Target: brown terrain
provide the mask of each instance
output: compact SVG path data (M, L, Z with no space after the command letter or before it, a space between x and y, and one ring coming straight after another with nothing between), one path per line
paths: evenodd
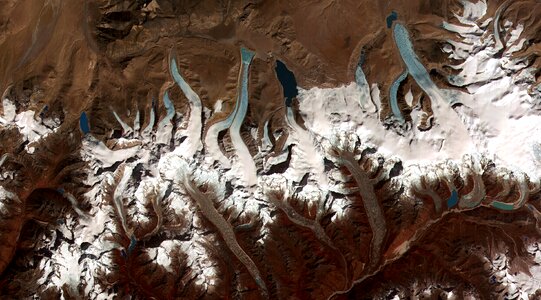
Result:
M366 54L363 66L369 82L378 82L382 91L383 117L391 113L387 101L389 85L403 72L404 67L393 41L391 30L386 27L386 18L393 10L398 13L400 22L407 25L412 33L417 52L429 70L437 74L448 74L443 65L446 59L438 44L454 35L440 28L442 20L451 22L462 9L460 1L427 0L419 1L304 1L293 3L286 1L142 1L14 1L6 0L0 16L0 59L2 66L0 89L26 106L38 110L48 104L51 113L61 112L70 118L84 110L91 111L90 120L98 128L115 126L101 110L111 106L122 115L129 111L148 108L153 97L157 98L170 83L167 60L172 54L176 57L182 73L202 99L207 108L212 108L216 101L222 100L225 114L231 110L235 100L236 78L239 60L238 47L242 45L257 52L250 76L255 84L251 84L250 111L258 111L257 120L252 120L255 127L281 107L280 88L273 71L275 59L281 59L296 76L301 88L338 86L354 81L354 74L361 52ZM512 19L528 19L528 37L534 40L540 19L530 8L539 9L539 5L532 1L518 1L525 5L512 4L501 14ZM539 52L535 46L517 55L538 57ZM488 16L500 7L496 1L490 1ZM173 95L175 104L182 108L183 96ZM399 98L401 109L408 110L406 102ZM413 87L415 100L422 93ZM206 124L221 118L219 113Z
M273 71L275 59L281 59L295 75L301 88L338 86L352 82L361 51L367 52L364 67L369 82L380 82L383 99L387 98L389 85L404 69L395 47L391 30L386 27L386 17L393 11L398 11L401 21L411 27L423 56L438 70L438 62L444 59L434 41L450 37L437 28L442 19L452 19L452 13L461 10L459 1L401 1L306 1L294 3L286 1L66 1L27 1L6 1L2 9L0 34L2 71L0 77L0 89L26 107L38 110L47 104L52 112L62 112L68 118L78 117L82 110L89 111L93 128L108 128L119 126L107 121L112 117L102 111L112 107L121 115L136 109L147 111L152 98L158 98L171 83L167 60L170 55L176 56L181 71L207 107L211 109L216 101L222 100L225 114L234 106L239 59L238 49L241 45L257 52L250 76L255 84L250 85L250 120L257 126L281 107L280 88ZM173 95L174 102L178 108L185 102L181 95ZM388 104L383 101L384 116L389 113ZM221 118L219 113L206 124Z
M111 108L127 123L132 125L137 111L141 113L141 129L147 126L153 101L159 112L158 120L167 115L161 100L167 89L177 111L186 114L190 108L182 91L175 85L169 70L169 60L175 57L181 74L200 98L208 113L203 118L203 132L232 113L237 100L241 46L256 52L249 73L249 104L241 135L254 153L265 123L269 122L272 132L286 130L284 93L275 71L276 59L284 62L295 75L299 88L336 87L354 82L355 70L363 53L363 68L369 83L378 83L382 95L382 119L390 115L389 86L405 69L385 19L394 11L411 34L416 51L437 85L447 86L442 78L454 72L445 67L449 59L441 50L442 41L459 38L441 28L442 20L452 21L464 9L459 0L262 1L176 0L2 0L0 14L0 92L15 103L18 111L47 109L46 117L57 117L63 122L59 132L44 139L34 155L26 154L18 132L0 127L0 155L9 154L4 166L25 171L1 184L16 192L19 202L5 204L0 235L0 293L13 298L37 286L24 263L32 254L34 236L53 227L58 214L75 209L89 211L88 203L81 201L76 207L54 193L60 183L77 198L90 188L83 183L83 162L78 155L82 138L78 126L80 113L88 113L92 135L109 144L122 129L111 112ZM393 299L394 295L414 299L419 294L410 286L438 284L433 299L454 289L459 296L472 295L478 299L492 299L491 288L482 269L482 258L503 250L510 253L512 270L524 271L528 261L523 239L540 238L537 226L539 190L529 186L532 207L504 213L488 208L487 199L519 199L518 183L505 190L492 165L483 166L483 178L455 176L453 183L460 197L476 192L476 184L484 185L477 208L450 213L437 205L438 199L445 201L452 195L446 180L424 181L415 198L402 201L403 191L392 183L393 172L381 177L366 166L382 162L366 153L336 152L338 163L326 162L326 168L340 170L357 191L341 197L351 200L347 218L332 222L333 213L325 212L314 218L316 208L304 206L293 197L282 199L280 194L272 195L278 221L269 226L270 243L258 245L259 221L228 218L229 212L215 206L213 194L191 181L184 182L209 231L216 233L220 246L207 246L219 268L215 289L203 290L196 286L184 253L179 252L170 259L178 266L173 275L151 264L142 242L134 246L131 256L116 250L112 259L118 268L100 283L122 296L139 295L133 299L337 299ZM525 22L524 35L533 45L514 55L529 58L534 66L540 65L541 3L531 0L489 1L487 16L493 16L500 7L502 18ZM187 225L165 217L153 201L154 219L144 229L123 231L111 239L129 248L131 238L144 236L145 244L158 244L161 237L154 228ZM408 120L411 109L403 97L411 88L414 107L418 102L427 114L421 128L430 129L431 106L429 100L411 77L401 83L399 105ZM59 299L60 291L76 300L85 296L60 286L40 296L44 299ZM285 139L271 136L275 152L280 152ZM226 149L230 138L228 133L221 137ZM248 133L258 128L258 141ZM404 255L397 253L412 240ZM110 188L108 202L116 201ZM476 246L492 251L483 254Z

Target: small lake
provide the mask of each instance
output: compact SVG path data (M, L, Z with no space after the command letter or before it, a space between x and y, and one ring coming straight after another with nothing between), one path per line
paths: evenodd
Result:
M458 192L456 190L452 190L451 195L448 199L447 201L447 205L450 209L451 208L457 205L458 201Z
M132 234L130 238L130 243L128 247L128 255L131 254L131 253L134 249L136 245L137 241L135 237L136 236Z
M42 118L43 119L48 111L49 108L48 105L45 105L42 109L40 113L39 114L40 118Z
M286 66L283 62L277 60L275 70L279 80L283 88L283 93L286 100L286 105L290 107L292 99L298 95L297 83L294 75Z
M393 11L392 11L390 15L386 18L387 28L391 29L393 22L397 20L398 16L397 12Z
M503 210L510 211L514 209L514 206L511 204L501 202L497 201L496 201L492 203L493 207L494 207L498 209Z
M89 133L90 131L90 124L89 126L88 118L86 112L82 112L80 117L80 121L79 123L81 131L85 134Z

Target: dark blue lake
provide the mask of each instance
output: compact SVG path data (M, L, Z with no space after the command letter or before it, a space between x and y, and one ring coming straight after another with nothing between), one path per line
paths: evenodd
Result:
M137 242L137 241L134 235L132 234L131 238L130 239L130 243L128 247L128 254L132 254L131 253L135 247Z
M87 115L86 112L82 112L80 118L80 128L83 133L86 134L90 132L90 128Z
M398 17L398 14L394 11L392 11L390 15L386 18L387 28L391 28L394 21L396 21Z
M45 105L42 109L40 113L39 114L40 118L42 118L43 119L48 111L48 105Z
M455 190L453 190L451 194L451 195L447 201L447 206L450 208L454 207L458 202L458 192Z
M283 88L284 97L286 98L286 105L290 107L292 99L298 95L297 84L294 74L289 70L283 62L277 60L275 70L279 80Z

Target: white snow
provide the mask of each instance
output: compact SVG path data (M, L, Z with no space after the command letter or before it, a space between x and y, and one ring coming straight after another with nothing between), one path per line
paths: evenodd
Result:
M120 124L123 130L123 135L126 135L132 132L133 130L130 126L126 124L114 110L113 109L113 114L118 123Z
M134 122L133 129L135 137L138 137L140 129L141 124L140 123L140 114L139 110L137 110L136 115Z
M298 125L294 117L292 109L288 106L286 118L287 122L291 129L289 141L297 146L292 150L291 165L286 172L285 176L297 182L299 182L306 173L310 173L321 186L322 190L326 190L328 185L326 175L324 171L324 165L323 156L318 152L311 132L307 131ZM354 102L358 105L357 101Z
M92 137L88 137L83 140L83 148L82 153L83 157L87 157L95 160L100 162L100 166L105 168L109 167L118 162L122 162L131 157L135 156L140 151L141 147L137 146L129 148L116 150L110 150L103 142L99 141Z
M155 124L156 119L155 121L156 116L155 112L154 107L152 107L150 113L150 119L148 124L145 128L142 133L142 136L146 138L149 138L152 132L153 127Z
M530 276L521 272L516 274L507 274L514 283L520 287L521 299L529 299L528 296L534 294L538 290L541 285L541 259L540 242L528 244L528 251L534 258L536 264L530 267L529 270L532 276Z
M532 179L539 179L541 174L539 166L541 162L538 155L539 147L539 131L541 127L541 117L536 111L534 106L539 100L526 93L535 80L531 74L533 70L527 69L525 63L511 59L511 54L521 49L524 44L524 39L520 40L520 36L524 28L522 24L517 24L513 29L510 22L505 22L510 33L506 40L502 42L506 47L502 58L494 58L493 54L499 51L494 42L494 36L480 35L472 31L463 34L465 40L469 43L475 45L477 50L473 52L469 48L455 49L459 51L465 51L468 55L466 61L458 67L463 68L456 78L450 78L452 83L462 86L467 85L468 94L460 94L460 101L467 105L457 110L461 117L463 124L455 124L467 128L470 134L474 139L478 152L494 158L497 162L512 168L525 171Z
M350 85L332 89L325 89L315 88L308 90L301 90L298 97L305 124L311 132L319 138L319 144L326 140L332 143L341 132L354 132L360 137L362 143L376 146L381 153L390 156L396 155L407 165L417 164L424 161L435 161L449 158L453 151L444 151L453 143L447 143L442 146L452 133L442 134L436 134L428 132L422 132L414 128L404 137L392 130L386 130L379 120L379 116L375 113L363 113L357 102L359 95L355 83ZM451 158L460 159L464 153L460 153Z
M269 130L268 125L269 127L269 122L268 120L264 123L263 128L263 133L261 143L261 149L259 150L267 151L271 149L272 147L272 143L269 136Z
M3 106L3 117L0 122L1 123L8 123L14 121L16 114L16 109L15 104L10 101L9 99L5 98L2 100Z
M0 169L6 160L8 156L8 154L7 153L3 154L0 158Z
M199 231L200 230L194 230L193 241L180 241L180 249L187 254L186 264L196 272L200 272L196 279L195 284L205 287L211 286L215 284L217 270L215 264L209 259L210 255L207 250L202 244L197 242L198 241L206 240L210 242L210 241L218 239L215 237L203 237Z
M197 276L196 283L208 287L213 285L218 270L204 244L215 245L219 237L203 228L202 215L193 201L185 194L183 183L184 176L192 176L200 184L206 183L208 187L216 192L217 210L230 212L232 217L258 218L263 223L261 244L265 241L267 225L273 222L272 211L268 204L267 192L280 189L290 196L294 191L298 200L334 212L333 221L347 216L348 200L329 197L328 191L354 193L356 188L346 187L344 175L336 170L325 171L324 158L333 159L328 152L331 146L347 147L351 138L360 138L362 147L375 147L388 166L401 159L405 170L399 180L409 189L420 182L421 176L450 180L458 172L462 177L480 171L480 161L485 158L495 159L499 166L513 170L513 178L525 180L521 171L533 178L541 178L541 117L535 107L541 101L527 93L534 79L525 62L512 60L511 55L527 43L521 37L523 25L506 23L508 27L503 58L495 58L494 36L482 33L490 23L480 24L474 23L487 12L486 1L463 1L464 15L456 17L462 24L443 23L445 29L458 33L463 41L452 41L443 49L451 59L465 59L462 63L450 66L460 73L448 80L454 85L466 87L467 94L440 89L434 85L426 84L422 87L430 97L436 125L428 131L421 131L416 127L423 113L418 106L413 108L411 126L402 129L386 128L380 120L381 99L378 83L368 83L361 69L357 72L357 83L334 88L299 89L298 102L306 130L296 123L292 108L287 108L285 116L289 134L283 153L269 157L270 137L268 122L263 125L262 142L257 158L263 160L263 171L268 171L271 166L286 161L289 154L287 147L292 146L290 166L283 174L259 175L253 159L241 138L239 130L245 113L241 112L236 124L230 133L236 153L233 163L222 153L218 143L219 132L229 129L237 116L237 111L208 129L204 144L206 156L201 155L202 106L199 98L179 74L175 62L172 73L190 103L190 114L186 124L175 118L166 92L164 100L169 113L159 124L154 133L155 113L152 108L149 123L140 136L139 112L132 129L114 112L125 133L135 130L133 138L121 138L116 141L121 150L113 150L91 136L84 137L81 155L90 165L91 173L86 183L93 188L85 196L92 206L89 219L82 218L74 234L77 243L88 242L93 253L109 250L119 246L106 241L104 237L115 230L111 217L115 217L113 206L120 212L128 201L133 204L125 210L131 222L148 222L146 205L151 192L156 191L161 197L170 192L163 202L187 223L179 224L180 231L190 230L191 238L185 242L167 238L159 247L148 250L158 263L171 271L177 266L171 264L170 254L178 247L188 255L187 262ZM52 284L74 283L83 272L76 258L82 254L74 251L71 246L62 244L46 267L56 269ZM6 98L0 123L17 125L28 140L35 140L51 131L35 121L33 111L17 113L15 106ZM533 267L534 278L525 278L519 273L508 287L512 291L527 291L540 283L541 268ZM105 186L113 183L114 164L124 161L126 169L116 188L113 203L106 202ZM173 134L188 137L173 149L155 146L161 142L168 145ZM14 197L0 185L0 198ZM450 102L454 97L464 105L452 109ZM143 168L141 180L135 180L135 168ZM405 96L409 106L414 102L411 90ZM222 100L215 104L214 112L222 111ZM298 183L309 173L307 185L302 186ZM226 196L226 181L231 185L232 193ZM131 231L126 222L122 222L127 232ZM400 250L407 251L409 240ZM5 154L0 160L0 168L6 158Z
M211 165L214 161L218 161L223 168L227 169L231 167L231 164L229 160L222 152L218 143L218 137L220 133L228 128L228 125L225 124L226 120L218 122L209 127L206 133L205 140L205 148L208 152L210 156L205 158Z
M7 190L2 186L0 184L0 214L7 213L9 212L5 211L5 206L3 202L9 199L12 200L14 200L18 202L20 201L18 197L13 193Z
M45 124L53 125L55 127L59 127L59 122L53 121L47 119L40 123L35 117L35 112L31 110L23 111L18 114L16 112L16 105L6 98L3 98L3 116L0 116L0 125L4 123L4 126L16 126L21 134L23 135L23 139L31 144L40 140L49 134L55 132L57 128L51 129L44 125ZM36 149L26 144L25 149L30 155Z
M26 111L22 112L16 116L15 121L20 131L30 143L34 142L42 138L49 133L52 132L51 130L37 122L34 117L35 113L34 111Z
M508 53L501 59L491 57L495 51L491 43L477 35L477 28L447 26L462 33L467 39L468 44L454 44L453 52L460 51L468 55L468 59L460 66L463 70L459 75L461 85L467 85L468 94L445 90L436 91L434 87L426 86L425 89L431 96L436 125L430 130L425 132L420 131L414 126L401 135L392 130L386 130L375 113L366 112L366 107L360 107L358 99L366 96L355 84L331 89L314 88L300 91L299 99L301 113L310 132L319 137L320 144L323 140L332 142L340 132L356 132L361 138L362 142L374 145L381 152L389 156L396 155L407 165L426 164L447 159L458 161L466 154L480 154L495 158L498 162L513 169L525 171L531 178L539 178L541 174L539 154L541 118L532 107L537 102L527 92L529 85L521 82L529 78L530 70L514 73L506 72L501 63L505 62L510 66L517 66L510 59ZM463 23L467 24L483 15L486 5L482 0L474 4L466 4ZM518 24L505 43L509 46L516 45L523 28ZM444 99L450 96L456 97L465 105L453 110ZM376 111L379 96L373 84L372 103L364 101L376 107L371 111ZM419 116L415 111L412 115L414 124ZM516 51L520 48L512 48Z
M222 110L223 102L224 101L220 99L216 101L214 105L214 111L217 112L221 112Z
M202 127L202 121L201 117L202 113L202 103L199 97L188 84L180 74L177 67L176 61L173 59L170 63L173 76L177 84L181 89L184 94L189 101L190 107L190 114L187 127L183 133L188 138L174 151L177 153L189 158L193 157L198 150L202 149L201 137ZM218 107L221 109L221 101Z
M475 2L467 0L459 0L464 7L462 16L455 14L455 16L461 23L466 24L475 25L475 22L486 14L487 8L486 0L480 0Z
M59 252L54 253L52 259L57 270L51 280L51 284L52 282L56 287L66 284L75 291L77 290L77 286L80 282L81 270L79 266L78 260L80 256L80 252L79 254L76 247L65 242L60 245Z

